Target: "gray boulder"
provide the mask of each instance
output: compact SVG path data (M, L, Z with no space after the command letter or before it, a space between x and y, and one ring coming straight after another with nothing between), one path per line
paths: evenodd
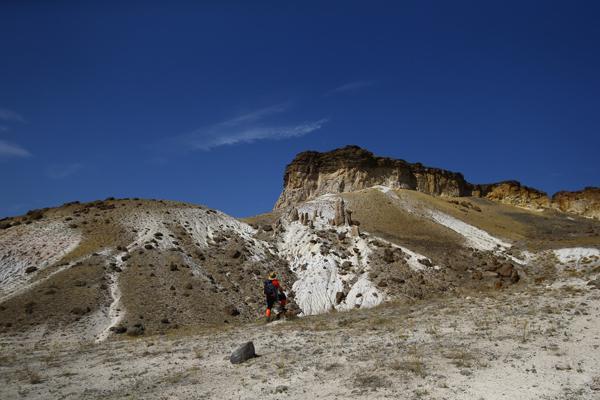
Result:
M239 364L257 356L255 352L254 344L251 341L244 344L237 349L231 354L230 359L231 364Z

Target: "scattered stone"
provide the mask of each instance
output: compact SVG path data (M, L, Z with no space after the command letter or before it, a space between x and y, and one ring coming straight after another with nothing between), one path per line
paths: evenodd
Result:
M198 250L195 250L195 254L200 260L204 261L206 258L202 251Z
M241 346L232 353L230 357L230 362L233 364L237 364L242 363L252 358L257 357L254 346L252 341L249 341Z
M116 334L122 334L126 332L127 332L127 328L123 326L112 326L114 327L110 327L109 330L110 331Z
M82 308L84 307L73 307L75 308L71 309L71 313L77 315L84 315L89 312L91 311L90 307Z
M568 371L572 369L570 365L568 363L564 362L560 362L555 365L555 369L561 371Z
M593 391L600 391L600 376L596 376L592 381L590 384L590 389Z
M600 289L600 278L596 278L595 280L590 280L587 284L587 286L592 286L592 288L599 289Z
M387 263L391 263L395 262L395 256L393 251L389 248L385 248L384 250L383 257L383 261L385 261Z
M288 391L289 387L284 385L280 385L276 387L274 391L275 394L286 393Z
M520 280L520 276L517 270L515 268L512 273L510 278L511 282L511 283L515 284L516 283Z
M513 273L514 267L511 263L505 263L495 271L502 277L507 278L511 277L512 273Z
M433 267L433 265L429 259L423 258L422 259L418 259L418 262L423 265L427 267Z
M240 313L238 309L232 305L229 305L225 307L224 310L227 315L234 316L238 316Z
M32 273L38 270L38 268L33 266L32 266L30 267L29 267L25 269L25 273L28 274Z

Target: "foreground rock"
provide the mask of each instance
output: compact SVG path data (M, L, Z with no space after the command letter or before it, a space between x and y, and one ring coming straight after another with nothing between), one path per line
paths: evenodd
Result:
M241 346L232 353L230 357L230 362L233 364L239 364L244 362L252 358L257 357L254 346L253 342L250 341Z

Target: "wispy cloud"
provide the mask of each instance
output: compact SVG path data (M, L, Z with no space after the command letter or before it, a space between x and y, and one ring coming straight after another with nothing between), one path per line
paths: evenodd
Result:
M319 129L327 122L327 119L320 119L320 120L287 126L272 126L250 127L233 132L221 133L211 136L206 136L202 135L191 138L190 144L196 149L207 150L220 146L244 143L251 143L260 140L279 140L303 136Z
M6 121L21 122L25 122L25 120L21 115L14 111L8 109L2 108L0 108L0 120Z
M253 111L212 125L198 130L190 134L179 137L179 141L188 148L207 151L217 147L231 145L256 142L262 140L280 140L303 136L321 128L329 120L323 119L292 124L278 124L264 121L289 109L290 103L283 103Z
M332 95L345 93L354 92L367 87L373 86L376 83L373 81L353 81L342 85L335 88L325 93L326 96L330 96Z
M46 168L46 174L49 178L54 179L63 179L73 175L82 169L83 165L79 163L73 163L69 164L57 165L52 165Z
M7 158L18 157L22 158L31 156L31 153L26 149L16 144L10 143L4 140L0 140L0 158Z
M227 126L237 126L242 124L256 122L261 120L269 116L287 111L291 103L287 102L274 105L250 112L222 122L216 125Z

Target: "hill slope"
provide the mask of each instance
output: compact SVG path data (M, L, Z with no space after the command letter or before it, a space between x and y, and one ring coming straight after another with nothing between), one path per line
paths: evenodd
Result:
M372 307L387 301L427 299L468 290L494 290L546 280L551 281L558 271L572 264L593 268L600 263L600 221L562 213L535 200L525 209L520 202L527 198L540 200L535 191L523 188L511 202L489 197L504 186L484 187L465 182L462 175L396 160L382 159L354 146L327 153L306 153L297 157L307 162L293 162L286 172L286 186L274 211L242 221L206 207L167 201L126 199L67 204L57 208L31 211L24 216L0 220L0 333L42 332L46 336L69 334L100 341L123 332L133 335L161 333L183 326L219 326L249 322L261 317L264 311L262 282L271 270L279 273L289 294L291 313L305 315Z

